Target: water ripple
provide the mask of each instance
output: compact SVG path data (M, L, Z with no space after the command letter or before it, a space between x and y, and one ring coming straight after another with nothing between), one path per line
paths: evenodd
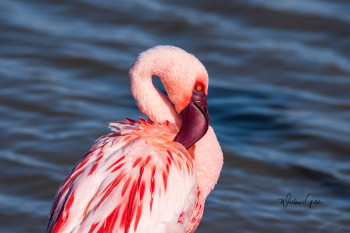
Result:
M160 44L173 44L195 54L207 68L210 78L208 101L211 123L224 150L225 164L218 184L207 200L205 213L198 232L262 232L350 232L349 212L350 176L348 160L350 125L350 79L350 30L349 3L345 1L282 0L277 2L256 0L242 1L186 1L182 0L120 1L43 1L5 0L0 3L0 30L7 33L0 33L0 112L1 118L0 153L0 223L3 232L43 232L55 193L64 177L98 137L109 132L108 121L121 120L125 116L136 118L141 116L129 92L128 70L138 53L152 46ZM309 193L320 199L325 205L310 209L298 206L282 207L279 200L289 193L299 200Z

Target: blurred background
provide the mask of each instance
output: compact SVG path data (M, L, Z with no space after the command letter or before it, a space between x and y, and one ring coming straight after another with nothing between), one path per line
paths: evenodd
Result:
M155 45L166 44L178 46L196 55L207 68L210 78L208 101L212 125L215 130L224 152L224 165L219 182L207 200L203 219L196 233L223 232L258 233L269 232L350 232L350 2L345 0L240 0L236 1L135 0L120 1L72 0L1 0L0 5L0 229L1 233L26 232L45 232L48 217L55 194L65 176L99 136L108 133L107 122L141 116L129 92L128 70L139 53ZM285 199L288 193L298 200L303 201L307 194L313 194L312 199L321 201L323 205L313 205L311 209L304 205L289 205L285 210L278 199Z

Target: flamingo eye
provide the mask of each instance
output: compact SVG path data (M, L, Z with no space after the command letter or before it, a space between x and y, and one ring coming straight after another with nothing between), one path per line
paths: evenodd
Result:
M203 90L203 89L202 85L198 84L195 85L195 90L199 92Z

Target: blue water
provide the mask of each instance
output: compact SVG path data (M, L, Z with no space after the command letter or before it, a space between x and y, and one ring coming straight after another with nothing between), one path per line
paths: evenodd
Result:
M218 184L207 200L203 219L196 232L235 232L246 233L277 232L337 232L350 233L350 11L350 1L314 0L290 0L268 1L257 0L225 1L178 1L142 0L114 1L78 0L74 1L2 0L0 6L0 232L44 232L54 196L61 182L77 161L99 136L108 133L107 122L141 116L129 92L128 69L140 52L159 44L169 44L178 46L196 55L207 68L210 78L208 101L212 126L216 132L224 152L224 166ZM309 193L309 199L322 202L309 207L302 204L283 206L280 199L285 200L288 193L299 201L303 201Z

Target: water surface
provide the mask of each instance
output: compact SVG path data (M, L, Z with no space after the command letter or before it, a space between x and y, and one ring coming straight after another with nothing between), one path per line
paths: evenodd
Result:
M225 161L219 182L207 200L203 219L197 232L235 232L246 233L279 232L350 232L350 66L350 3L346 1L317 0L241 1L144 1L140 0L114 1L78 0L74 1L4 0L0 4L0 130L0 231L4 233L21 232L45 232L47 219L55 193L64 177L98 137L109 132L106 122L141 116L129 92L128 69L138 54L146 49L159 44L175 45L195 54L207 68L210 78L208 101L212 125L216 132L224 152ZM285 199L288 193L298 200L304 200L307 194L323 203L309 208L303 205L289 205L284 209L279 199Z

